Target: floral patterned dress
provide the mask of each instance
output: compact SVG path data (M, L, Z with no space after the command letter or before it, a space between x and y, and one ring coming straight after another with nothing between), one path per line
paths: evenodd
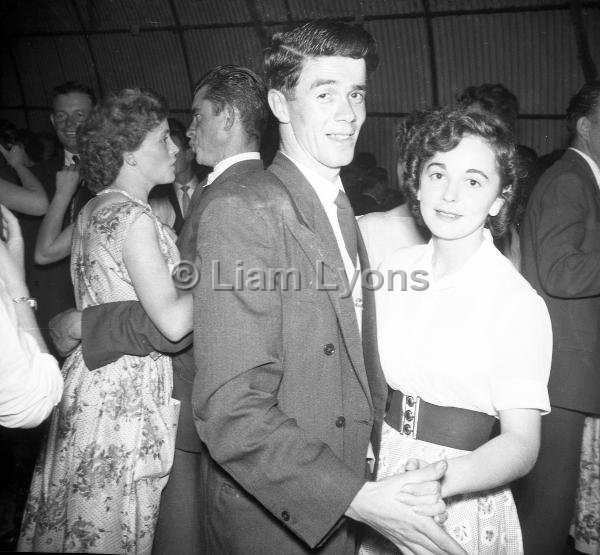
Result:
M600 417L591 416L586 418L583 433L581 453L579 486L577 493L574 518L571 533L575 540L575 548L580 552L589 555L600 555Z
M156 353L143 357L125 355L115 362L93 371L87 369L79 347L68 358L63 367L65 386L62 400L53 413L47 442L38 459L22 524L19 551L150 554L161 494L171 469L180 402L172 399L172 373L171 358ZM148 205L116 190L105 190L85 206L76 223L72 248L71 273L79 309L114 301L138 300L122 258L123 243L131 224L142 214L148 214L155 223L161 252L170 267L178 261L179 255L172 236L153 215ZM111 201L106 205L103 193L112 195Z

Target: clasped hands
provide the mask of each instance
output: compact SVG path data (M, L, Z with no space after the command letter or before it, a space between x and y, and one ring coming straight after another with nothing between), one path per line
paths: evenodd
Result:
M442 499L440 482L447 469L447 461L440 461L430 464L425 464L412 459L406 466L406 472L387 477L379 481L365 483L352 502L346 512L347 516L368 525L386 537L406 554L443 554L464 555L464 551L445 531L439 524L443 523L447 517L445 504Z

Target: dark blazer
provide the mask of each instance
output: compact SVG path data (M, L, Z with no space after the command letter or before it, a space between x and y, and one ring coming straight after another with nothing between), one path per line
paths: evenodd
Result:
M600 414L600 191L589 165L577 152L570 149L541 176L531 195L521 233L522 272L546 302L551 317L554 339L553 357L549 385L551 405L583 412Z
M355 553L352 523L342 515L365 481L365 460L370 437L378 444L387 390L375 351L372 296L366 292L363 328L368 349L363 350L352 297L342 297L343 282L339 272L343 264L333 232L318 197L296 166L280 153L267 172L243 175L206 191L200 206L196 263L201 267L201 279L194 291L194 347L197 370L192 404L198 432L213 457L227 474L212 466L208 470L206 511L209 553L305 553L320 545L322 553ZM297 277L285 275L287 270L295 272Z
M124 354L144 356L155 350L175 354L173 361L173 397L181 401L181 405L176 444L177 449L190 452L199 452L203 449L192 419L191 398L193 380L196 372L191 347L191 334L181 341L173 343L164 338L148 317L138 301L109 303L85 309L83 313L82 326L82 348L84 359L88 368L95 369L114 361ZM202 188L198 185L192 198L190 214L181 231L177 243L182 260L195 260L196 240L199 214L198 209L199 200L202 196ZM217 178L213 184L215 186L249 172L263 171L262 160L247 160L233 165Z
M149 199L166 197L175 211L175 221L173 225L173 228L176 234L179 235L184 223L184 219L174 185L171 183L169 184L165 184L159 185L153 188L150 193Z

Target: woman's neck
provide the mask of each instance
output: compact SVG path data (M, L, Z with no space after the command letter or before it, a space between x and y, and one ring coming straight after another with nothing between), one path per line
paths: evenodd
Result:
M468 260L472 257L484 241L483 227L480 231L459 239L449 240L442 239L438 237L433 236L433 274L435 279L439 279L443 277L454 273L464 266Z
M119 174L112 186L112 188L119 189L124 191L134 198L147 203L149 193L152 188L151 184L147 183L140 179L136 179L129 175L125 175Z

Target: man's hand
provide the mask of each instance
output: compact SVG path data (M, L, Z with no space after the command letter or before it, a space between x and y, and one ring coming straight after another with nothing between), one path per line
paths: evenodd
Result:
M49 321L50 335L55 346L61 356L65 357L73 351L79 345L81 338L81 330L82 312L72 308L57 315Z
M440 495L441 489L439 482L447 469L447 461L439 461L423 468L388 477L378 482L367 482L352 501L346 513L349 517L367 524L388 538L405 553L424 554L428 553L443 554L464 555L464 550L431 518L445 513L445 505Z
M0 152L4 157L9 165L14 168L21 166L25 166L27 161L27 156L25 150L21 145L17 144L12 146L9 150L5 149L1 144L0 147Z

